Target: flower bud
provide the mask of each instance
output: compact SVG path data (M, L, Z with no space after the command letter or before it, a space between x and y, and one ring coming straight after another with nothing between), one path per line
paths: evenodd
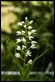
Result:
M19 46L18 45L16 49L18 50L21 50L21 47Z
M17 54L16 52L15 57L20 58L20 54L18 52Z
M30 64L32 64L32 60L31 59L27 62Z
M25 17L25 21L26 20L29 18Z
M31 24L33 23L33 20L32 20L28 23Z
M21 26L23 25L22 22L19 22L18 25Z

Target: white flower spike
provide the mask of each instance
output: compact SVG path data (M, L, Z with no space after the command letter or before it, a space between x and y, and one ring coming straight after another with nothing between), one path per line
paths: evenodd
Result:
M29 19L26 17L25 16L25 21L22 21L18 23L19 26L23 26L23 29L21 31L17 31L16 34L17 35L19 35L21 37L16 39L16 43L20 43L21 42L22 42L21 46L18 44L17 45L16 49L21 52L21 50L24 54L24 56L23 58L21 53L21 55L18 53L15 54L15 57L20 58L20 56L22 60L25 60L25 57L31 57L32 55L31 56L32 52L28 49L35 49L36 48L36 44L37 42L33 40L32 42L33 37L34 38L33 34L36 34L36 30L34 29L33 28L31 25L33 22L33 20L29 21L29 24L27 20ZM33 61L30 59L27 64L32 64ZM31 46L29 47L27 46L29 42L30 44L31 42ZM26 35L26 36L25 37L25 35ZM20 40L20 38L21 38L21 39ZM26 43L27 43L27 44L26 45ZM25 61L25 63L26 63L26 62Z

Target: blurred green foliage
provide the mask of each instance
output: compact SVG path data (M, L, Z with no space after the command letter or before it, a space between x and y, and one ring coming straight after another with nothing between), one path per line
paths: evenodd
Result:
M16 24L19 22L25 19L26 15L30 21L32 18L33 20L34 21L32 26L33 26L37 31L35 38L35 40L39 43L35 46L37 46L37 49L35 50L31 50L33 54L32 55L33 60L34 58L38 53L40 54L47 48L49 48L49 51L41 58L35 63L33 69L31 70L38 71L45 71L46 68L50 61L51 62L53 63L52 68L53 71L54 69L54 58L53 60L54 54L54 1L1 1L1 70L6 71L11 70L9 71L13 71L18 70L16 65L13 63L12 58L10 54L7 49L7 46L13 55L15 54L15 46L16 46L15 42L16 36L15 32L19 29L21 28ZM43 81L47 80L50 81L54 80L53 77L49 76L42 78L42 76L38 76L34 78L36 78L36 80L41 80L41 77ZM15 77L14 79L12 75L12 79L10 75L9 78L7 77L9 76L2 76L1 78L2 82L3 80L5 81L9 80L13 79L11 80L17 80L15 79L19 80ZM9 40L8 44L6 44L7 40Z
M53 76L46 75L42 74L44 75L31 76L30 79L32 81L53 81ZM14 76L10 75L6 76L8 75L4 76L6 75L2 75L2 79L3 77L2 81L18 81L19 80L20 81L19 77L20 78L19 76L16 76L12 75Z

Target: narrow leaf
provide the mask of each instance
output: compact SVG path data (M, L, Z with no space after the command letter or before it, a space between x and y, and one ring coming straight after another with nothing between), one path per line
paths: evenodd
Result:
M33 62L32 66L35 62L35 61L42 57L48 50L47 48L41 55L37 57L37 55L33 61Z

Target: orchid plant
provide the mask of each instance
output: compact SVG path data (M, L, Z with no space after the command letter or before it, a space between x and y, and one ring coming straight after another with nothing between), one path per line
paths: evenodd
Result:
M46 53L47 50L44 51L40 56L36 56L33 61L32 58L32 51L31 53L30 49L36 49L36 45L39 43L34 40L34 35L36 35L36 29L34 29L31 25L33 22L33 20L32 20L29 22L27 17L25 17L25 21L19 22L18 25L19 25L21 29L16 32L16 37L17 35L16 42L16 52L14 56L12 54L13 60L16 64L17 64L19 72L20 72L20 80L23 81L29 81L30 79L30 70L31 70L33 65L35 61L39 59L42 55Z

